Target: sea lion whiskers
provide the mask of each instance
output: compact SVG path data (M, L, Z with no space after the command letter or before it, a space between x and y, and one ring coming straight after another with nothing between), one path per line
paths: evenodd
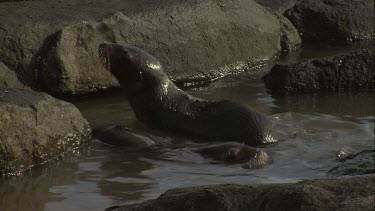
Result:
M164 94L160 97L163 97L167 95L168 94L168 90L170 82L171 81L168 81L164 82L161 86L162 90L162 94Z
M110 70L110 63L109 54L107 48L103 45L99 45L98 51L100 60L103 65L104 65L107 70Z
M151 63L147 63L148 67L152 68L150 69L156 69L154 70L159 69L161 68L161 65L159 64Z

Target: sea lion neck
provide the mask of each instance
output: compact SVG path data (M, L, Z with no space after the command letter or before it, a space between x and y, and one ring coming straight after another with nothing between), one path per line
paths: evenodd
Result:
M192 119L196 113L197 108L194 107L199 104L193 104L194 101L202 101L204 100L199 100L192 96L186 93L177 87L173 82L169 80L161 80L158 84L153 87L149 87L149 89L144 89L138 94L128 98L131 105L135 113L137 118L148 125L156 126L164 126L165 124L163 121L167 115L171 118L188 119Z

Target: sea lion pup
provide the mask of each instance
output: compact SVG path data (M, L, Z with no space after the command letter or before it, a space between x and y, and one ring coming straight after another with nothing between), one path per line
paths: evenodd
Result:
M108 127L102 128L97 128L93 129L92 134L93 136L101 142L107 144L111 146L120 147L125 147L132 150L138 150L147 148L157 145L156 141L152 140L149 138L145 136L138 134L134 132L130 129L126 127L122 126L112 126Z
M244 163L243 167L246 168L253 169L260 168L264 166L270 162L270 159L266 152L260 149L255 148L242 144L229 143L220 144L201 148L194 151L206 157L214 159L212 160L221 161L227 163Z
M167 77L159 61L154 57L148 53L136 47L128 46L124 46L112 43L101 43L98 48L100 57L106 68L115 76L129 101L137 119L150 127L164 130L177 132L195 136L214 141L236 142L245 143L246 145L257 146L263 143L275 142L270 133L271 125L268 119L262 114L246 105L226 100L220 101L208 101L191 96L180 89Z

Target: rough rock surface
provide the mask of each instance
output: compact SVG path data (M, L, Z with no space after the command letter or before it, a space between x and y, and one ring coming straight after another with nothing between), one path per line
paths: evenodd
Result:
M291 21L301 34L303 41L324 41L328 42L333 40L340 41L349 41L357 39L367 39L374 38L374 0L304 0L298 2L295 6L284 13L285 16Z
M295 5L299 0L255 0L257 3L268 9L282 14L283 13L288 9L289 9Z
M53 98L47 94L31 91L16 89L0 89L0 154L0 177L6 175L13 174L31 167L34 165L41 164L53 158L62 153L80 146L87 143L91 140L91 131L87 122L80 113L72 104Z
M300 47L302 41L298 31L288 19L283 16L279 14L275 14L278 16L280 22L281 30L280 46L283 53L287 53L291 51L293 51Z
M272 93L279 93L283 94L292 93L303 93L324 91L328 90L333 91L337 91L341 89L348 89L352 90L365 89L375 89L375 69L374 52L370 50L359 50L340 55L310 60L300 63L288 65L275 65L271 70L271 72L264 77L266 87L272 91Z
M12 88L29 89L19 81L15 72L10 70L7 66L0 62L0 88Z
M341 160L342 163L335 167L331 169L328 173L329 175L334 176L340 176L351 175L349 176L368 174L374 174L375 172L375 150L365 150L354 155L350 155Z
M92 92L117 84L116 80L98 63L97 47L100 42L105 41L134 45L144 49L160 59L170 77L176 81L182 82L216 78L226 74L238 72L252 67L266 59L270 58L280 51L280 25L277 17L252 0L233 0L229 1L219 0L206 0L188 1L178 0L140 1L90 0L74 1L73 0L40 2L36 1L0 3L0 61L16 72L20 81L27 85L58 95L68 95Z
M322 179L290 184L247 185L218 185L176 189L170 190L163 194L157 199L137 204L128 205L121 207L116 207L108 208L107 210L125 211L130 210L134 211L147 210L197 210L201 211L210 210L224 211L249 210L374 210L374 175L369 176L335 179Z

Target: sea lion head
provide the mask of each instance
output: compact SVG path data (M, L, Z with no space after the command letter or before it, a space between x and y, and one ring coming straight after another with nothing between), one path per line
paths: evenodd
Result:
M158 85L169 79L164 72L162 67L158 59L146 52L134 46L125 46L113 43L104 42L100 44L98 49L100 60L104 65L116 78L119 82L121 87L124 88L125 93L129 96L133 95L142 90L149 88L153 88Z

